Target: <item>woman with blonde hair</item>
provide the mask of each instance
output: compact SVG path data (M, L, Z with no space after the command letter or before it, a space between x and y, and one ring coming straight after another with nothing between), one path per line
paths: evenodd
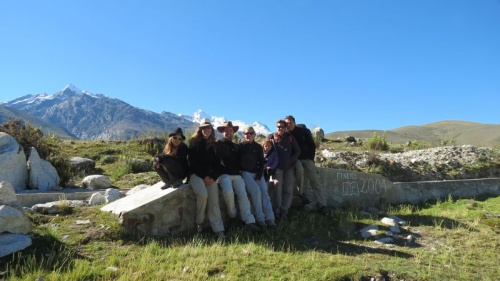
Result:
M213 126L207 118L201 121L199 126L193 135L190 141L188 157L191 174L189 178L189 182L196 196L196 220L197 230L199 233L203 231L203 224L205 220L205 213L208 207L208 217L211 227L217 238L221 239L225 239L224 228L219 203L218 185L216 179L221 175L221 169L220 165L221 159L216 156L214 147L215 143L215 135Z

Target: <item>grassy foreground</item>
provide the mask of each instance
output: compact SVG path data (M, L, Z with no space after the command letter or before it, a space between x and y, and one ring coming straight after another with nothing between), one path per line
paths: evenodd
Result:
M355 210L334 209L328 216L295 211L289 220L280 224L278 228L255 234L247 233L239 226L230 226L226 242L216 241L210 233L198 234L187 234L183 237L135 239L123 236L116 218L95 208L86 207L74 209L70 214L57 216L34 214L30 216L34 224L33 245L21 252L0 259L0 270L5 280L368 280L381 276L388 280L496 280L500 274L500 197L482 199L449 200L416 206L388 206L384 215L395 215L408 221L402 235L412 234L416 239L414 244L378 245L371 239L363 239L358 234L359 229L370 224L378 224L383 233L385 228L380 222L382 216L364 215Z

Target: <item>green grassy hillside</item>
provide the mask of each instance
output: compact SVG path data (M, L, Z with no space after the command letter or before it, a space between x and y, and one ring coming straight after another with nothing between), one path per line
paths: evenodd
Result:
M441 121L418 126L406 126L386 131L378 130L364 130L340 131L326 134L325 136L332 139L343 138L347 136L352 136L358 139L365 139L372 136L374 132L381 136L385 131L387 142L395 144L402 144L415 140L422 142L433 144L440 144L444 143L460 145L470 144L471 145L491 147L500 144L500 124L485 124L470 122L449 120L451 121Z

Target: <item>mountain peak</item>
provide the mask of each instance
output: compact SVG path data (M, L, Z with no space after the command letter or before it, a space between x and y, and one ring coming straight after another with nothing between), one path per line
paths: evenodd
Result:
M84 92L78 88L71 83L67 84L61 91L62 92L70 91L75 93L80 94Z

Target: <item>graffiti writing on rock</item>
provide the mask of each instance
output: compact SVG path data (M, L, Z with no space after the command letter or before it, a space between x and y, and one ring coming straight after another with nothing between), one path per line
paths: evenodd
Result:
M386 181L384 179L380 179L368 177L360 177L355 173L337 173L337 180L341 182L342 194L344 196L360 196L364 194L371 195L386 193L387 189Z

